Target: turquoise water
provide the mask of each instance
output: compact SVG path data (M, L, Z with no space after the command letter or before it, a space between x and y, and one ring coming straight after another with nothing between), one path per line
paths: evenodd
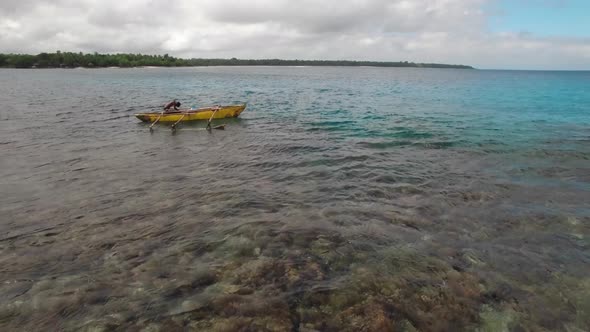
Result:
M548 72L370 68L217 67L172 69L2 70L0 77L0 175L0 326L2 330L48 330L343 331L574 331L590 329L590 72ZM249 103L240 119L225 119L226 131L206 132L203 124L182 125L174 134L167 125L158 126L152 135L132 114L154 109L175 97L186 106Z

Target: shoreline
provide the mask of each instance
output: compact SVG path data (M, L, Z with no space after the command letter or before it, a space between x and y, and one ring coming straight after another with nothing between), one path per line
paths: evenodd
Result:
M215 58L178 58L167 54L163 55L156 55L123 53L111 54L63 52L58 51L54 53L40 53L36 55L28 54L8 54L0 53L0 68L99 68L120 67L124 68L139 67L186 67L203 66L207 67L216 66L293 66L297 67L306 66L332 66L355 67L365 66L370 67L390 67L464 69L474 69L473 66L458 64L450 64L430 62L396 61L348 60L342 59L336 60L314 59L279 59L275 58L259 59Z

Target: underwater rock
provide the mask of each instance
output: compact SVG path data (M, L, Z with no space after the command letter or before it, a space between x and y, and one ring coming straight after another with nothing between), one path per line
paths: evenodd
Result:
M406 320L402 320L398 325L396 329L395 328L396 331L405 332L419 332L410 321Z
M56 281L48 279L43 279L41 280L36 282L31 288L30 292L34 294L53 288L56 283Z
M312 324L306 324L304 325L299 327L299 332L320 332L320 330L315 329Z
M221 318L217 317L212 319L188 323L189 330L196 331L224 332L249 331L248 327L249 327L252 320L251 318L235 317L225 318Z
M293 331L293 325L289 317L283 317L267 316L265 317L258 317L253 320L250 326L251 331L263 331L274 332Z
M105 332L109 331L109 327L108 326L97 324L99 325L92 325L86 326L80 329L80 331L87 332Z
M314 261L310 259L306 259L306 261L297 263L293 262L285 264L285 273L287 278L286 282L288 287L296 287L297 284L308 282L324 280L326 278L326 274L323 269L321 265Z
M182 314L202 309L206 307L209 302L200 296L196 296L185 300L178 306L169 311L169 315L173 316Z
M6 321L10 321L13 317L24 314L28 313L27 307L23 301L13 301L15 302L4 303L0 304L0 322Z
M234 284L257 288L266 285L279 284L284 283L287 277L285 263L274 259L262 257L245 263L236 270L231 273Z
M152 323L150 324L144 328L141 329L140 332L160 332L161 330L161 328L159 324Z
M312 242L310 248L310 252L317 256L321 257L322 256L329 252L329 251L334 249L335 246L336 245L326 238L319 236L318 239Z
M369 300L368 303L363 303L345 310L339 314L339 319L346 324L342 325L346 330L353 331L392 331L394 326L393 322L389 315L390 311L383 305L372 300Z
M510 309L507 309L503 311L496 311L492 308L488 306L484 306L480 314L481 324L480 322L480 327L476 329L476 332L510 332L510 325L514 320L516 315L514 311Z
M174 279L170 280L166 278L151 280L154 284L155 288L159 289L162 296L169 299L174 299L189 296L198 292L205 287L215 283L217 281L217 277L215 273L207 269L197 269L197 270L184 273L178 275L178 279Z
M33 286L33 281L23 281L25 282L17 281L12 282L8 281L4 281L0 286L0 298L4 301L12 300L26 294Z
M180 256L178 260L178 264L182 266L188 266L197 258L191 253L185 252Z
M575 324L565 324L564 329L565 327L566 332L587 332L587 330L584 330L575 326L573 325Z
M485 262L481 260L473 250L465 249L467 250L464 250L461 256L462 260L466 266L480 266L485 265Z
M217 286L220 287L222 293L225 294L235 294L239 292L242 288L241 286L232 284L218 283Z
M213 298L212 299L210 308L216 313L221 316L226 317L231 317L236 315L241 304L247 300L240 295L232 294L220 294Z
M77 330L87 332L103 332L112 331L116 329L119 325L114 323L105 321L105 319L98 319L96 320L92 320L88 321L82 326L78 328L75 329Z
M298 308L300 323L306 330L329 331L394 331L394 322L390 316L393 311L374 297L366 299L362 296L355 297L352 295L346 295L342 296L325 294L322 296L313 296L314 300L308 297L303 305Z
M254 293L255 291L255 289L248 287L241 287L237 290L236 294L243 295L249 295Z
M254 250L257 246L252 240L244 236L232 236L227 239L215 252L223 257L228 257L236 258L254 256Z
M210 285L216 282L217 281L217 277L216 273L210 270L206 269L199 269L196 271L192 272L190 276L191 280L190 286L194 288L206 286Z

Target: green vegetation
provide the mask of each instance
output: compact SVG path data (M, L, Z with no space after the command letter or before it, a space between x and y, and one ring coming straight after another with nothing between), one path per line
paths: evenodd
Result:
M186 59L177 58L167 55L117 54L101 54L97 53L89 54L56 51L56 53L41 53L37 55L19 54L0 54L0 67L7 68L64 68L85 67L89 68L100 67L136 67L147 66L170 67L203 66L362 66L385 67L409 67L474 69L470 66L427 63L417 63L405 61L395 62L355 61L339 60L335 61L329 60L291 60L269 59L254 60L242 59L204 59L200 58Z

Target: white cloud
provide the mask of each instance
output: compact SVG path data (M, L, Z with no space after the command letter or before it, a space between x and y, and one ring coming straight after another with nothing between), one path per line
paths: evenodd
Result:
M432 62L469 64L477 67L508 68L541 68L590 69L590 39L558 38L546 38L514 33L495 34L487 31L488 17L484 9L491 0L300 0L149 0L107 0L5 1L0 1L0 52L38 53L44 51L124 52L165 53L184 57L344 59Z

